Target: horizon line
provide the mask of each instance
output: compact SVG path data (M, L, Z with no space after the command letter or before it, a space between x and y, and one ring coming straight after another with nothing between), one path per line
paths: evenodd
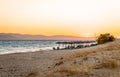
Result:
M14 33L10 32L12 33L4 32L0 32L0 34L16 34L23 35L27 35L40 36L49 36L47 37L54 36L65 36L72 37L76 37L81 38L79 37L84 38L95 38L97 37L92 37L94 36L90 37L79 36L71 35L65 35L59 34L61 35L57 34L59 35L50 35L38 34L33 34L21 33Z

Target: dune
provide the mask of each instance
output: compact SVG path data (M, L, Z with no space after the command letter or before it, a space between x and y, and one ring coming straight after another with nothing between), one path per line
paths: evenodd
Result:
M0 55L0 77L120 77L120 40L114 40L116 41L104 44L102 44L97 46L80 49L68 50L63 50L45 51L33 52L9 54L4 55Z

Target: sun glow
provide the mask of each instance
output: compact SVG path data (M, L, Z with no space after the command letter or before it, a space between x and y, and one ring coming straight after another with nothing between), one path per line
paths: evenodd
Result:
M94 33L98 34L108 32L118 36L120 36L120 12L120 0L0 0L0 32L15 33L34 34L53 35L66 35L81 36L90 37L94 36Z
M94 36L90 33L86 33L88 32L82 34L84 35L81 36L86 37L92 37Z

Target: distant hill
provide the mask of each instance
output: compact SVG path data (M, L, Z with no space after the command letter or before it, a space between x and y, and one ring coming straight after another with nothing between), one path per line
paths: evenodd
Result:
M92 37L84 37L70 36L61 35L51 36L40 35L36 35L22 34L8 33L7 33L0 33L0 40L93 40L96 38Z

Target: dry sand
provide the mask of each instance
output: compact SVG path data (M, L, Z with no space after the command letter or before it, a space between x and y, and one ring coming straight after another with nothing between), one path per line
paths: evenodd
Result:
M18 53L12 54L0 55L0 77L120 77L120 40L116 40L116 41L109 43L92 47L80 49L68 50L42 51L36 52Z

